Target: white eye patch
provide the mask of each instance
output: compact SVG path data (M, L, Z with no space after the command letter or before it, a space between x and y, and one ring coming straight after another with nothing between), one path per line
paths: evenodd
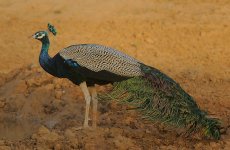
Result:
M39 36L35 35L38 37L35 38L40 39L41 39L46 35L44 33Z

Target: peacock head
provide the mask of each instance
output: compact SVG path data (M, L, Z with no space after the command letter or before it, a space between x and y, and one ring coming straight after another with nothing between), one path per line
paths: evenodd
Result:
M33 38L41 41L46 38L48 37L48 33L45 31L39 31L37 32L32 36Z
M35 39L42 41L43 41L43 40L48 38L48 34L49 32L53 34L55 37L57 33L57 32L54 26L49 23L48 24L48 31L39 31L35 33L32 37Z

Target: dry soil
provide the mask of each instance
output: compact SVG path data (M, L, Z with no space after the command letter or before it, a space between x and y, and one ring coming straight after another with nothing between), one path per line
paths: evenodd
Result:
M50 149L58 150L63 149L94 149L98 150L119 149L123 150L156 149L230 149L230 129L226 130L219 141L179 136L177 132L164 126L143 120L136 111L126 110L127 107L114 103L108 104L100 103L99 112L99 127L95 130L76 130L77 127L81 126L84 118L84 101L83 96L79 88L68 81L50 76L39 67L38 60L41 44L31 38L32 34L39 30L46 30L48 21L56 26L58 33L56 37L50 36L51 44L50 53L51 57L61 49L72 44L85 43L96 43L116 48L138 59L146 64L156 67L180 83L183 88L195 98L200 107L221 120L223 126L228 127L230 123L230 0L224 0L140 0L54 0L0 0L0 7L0 86L0 150L20 149L37 149L41 150ZM105 91L108 87L97 87L99 91Z

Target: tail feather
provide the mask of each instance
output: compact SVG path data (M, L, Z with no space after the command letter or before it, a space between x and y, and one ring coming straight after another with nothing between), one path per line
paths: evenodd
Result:
M173 80L167 76L156 69L142 64L141 66L143 71L145 75L141 77L136 77L120 82L114 83L114 87L112 91L108 94L100 95L101 99L112 100L117 100L122 103L125 103L137 108L143 115L143 117L150 120L163 122L164 124L173 125L177 127L182 127L186 129L188 133L192 133L200 131L207 137L216 139L220 139L220 124L218 120L213 118L209 118L206 112L200 110L198 106L192 97L188 94Z

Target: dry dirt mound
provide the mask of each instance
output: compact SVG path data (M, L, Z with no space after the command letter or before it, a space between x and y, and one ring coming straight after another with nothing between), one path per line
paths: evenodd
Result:
M90 130L76 130L76 128L82 125L84 113L84 100L79 88L75 86L67 80L54 78L46 73L38 67L31 65L30 66L15 70L7 74L0 74L0 131L0 149L26 149L24 148L33 149L88 149L154 149L171 149L194 148L199 149L203 148L208 149L212 148L219 149L230 147L229 131L224 135L220 141L216 141L181 137L179 134L171 129L167 129L160 125L145 121L135 112L131 110L127 110L125 106L113 103L109 104L100 104L99 111L100 115L99 120L99 126L96 131ZM221 118L228 118L225 116L230 114L229 108L222 109L226 114ZM106 87L98 87L98 91L104 91Z
M230 41L230 5L229 0L172 0L168 1L160 0L77 0L54 0L41 0L37 1L21 0L2 1L0 3L0 30L1 34L0 43L0 137L0 149L52 149L109 149L190 149L194 148L199 149L228 149L230 145L230 131L223 135L220 141L197 140L178 137L175 132L142 120L134 111L126 111L126 107L112 103L111 105L101 104L99 111L101 115L98 131L76 131L75 128L82 125L84 110L84 100L79 88L67 81L53 78L39 68L32 65L18 69L23 65L31 63L37 63L41 44L27 37L39 30L45 29L48 22L54 24L58 31L58 37L50 36L51 44L50 51L51 57L61 49L72 44L81 43L95 43L109 46L121 50L126 53L149 65L160 69L180 83L182 87L194 97L201 108L220 118L224 126L230 125L230 96L229 92L230 82ZM14 70L15 71L5 74L1 74Z

